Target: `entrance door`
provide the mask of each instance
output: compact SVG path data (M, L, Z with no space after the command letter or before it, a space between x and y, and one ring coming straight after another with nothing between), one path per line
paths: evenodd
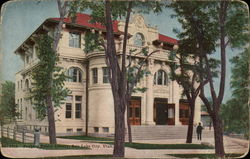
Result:
M184 125L188 125L189 117L189 104L187 102L181 101L179 104L179 119L183 126Z
M156 98L154 102L156 115L155 119L156 125L165 125L167 124L167 120L168 116L167 118L168 113L167 106L167 99L158 99Z
M130 124L133 125L141 125L141 98L132 98L129 103L130 103L129 110L129 114L130 118L129 116Z

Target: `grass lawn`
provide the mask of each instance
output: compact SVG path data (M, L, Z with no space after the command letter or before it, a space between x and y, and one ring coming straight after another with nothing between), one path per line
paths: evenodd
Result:
M37 158L35 159L83 159L87 158L86 159L90 158L103 159L103 158L107 159L111 159L112 157L112 155L81 155L77 156L69 156L55 157L51 157Z
M125 146L128 147L134 148L137 149L213 149L214 147L206 145L196 144L153 144L137 143L125 143Z
M2 138L0 138L2 145L2 147L22 147L33 148L37 148L49 150L60 150L73 149L77 150L75 149L88 149L87 147L83 147L70 145L51 144L49 144L41 143L39 147L33 145L35 144L31 143L24 143L11 139L4 137Z
M86 140L101 141L112 141L114 140L110 138L100 137L85 136L63 136L58 138L71 139L82 140Z
M214 158L212 159L216 158L215 155L215 154L167 154L167 155L176 157L185 158L196 158L203 159ZM226 154L226 157L229 158L236 158L241 156L244 154L238 154L233 153L229 154Z
M198 144L156 144L140 143L131 143L131 144L126 142L125 145L125 147L128 147L138 149L215 149L213 148L215 147L206 145ZM113 142L97 142L99 143L112 144L113 146Z

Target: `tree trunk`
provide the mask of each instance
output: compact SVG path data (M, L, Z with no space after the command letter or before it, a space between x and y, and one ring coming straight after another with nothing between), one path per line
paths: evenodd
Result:
M188 129L187 134L186 143L192 143L193 131L193 127L194 115L195 105L195 101L194 103L193 101L189 103L189 105L191 112L189 118Z
M222 122L221 119L219 117L218 111L214 113L213 121L214 131L215 147L215 153L217 157L219 157L223 158L225 155L224 147L223 138Z
M115 100L119 102L113 104L115 104L115 135L114 142L113 157L124 157L125 153L124 143L125 141L125 115L123 111L122 110L123 105L123 101L120 99Z
M55 124L54 113L54 109L52 105L52 102L51 97L49 94L46 99L47 110L48 116L49 132L49 138L50 144L54 144L58 143L56 141L56 131Z
M105 52L106 56L106 63L108 67L109 71L109 77L112 90L112 93L114 102L115 124L115 133L114 144L113 157L124 157L125 151L124 145L125 137L125 112L127 103L126 102L126 80L125 76L119 68L120 68L116 52L115 44L113 27L112 22L111 5L109 0L105 0L106 28L107 32L106 36L107 42L107 48Z

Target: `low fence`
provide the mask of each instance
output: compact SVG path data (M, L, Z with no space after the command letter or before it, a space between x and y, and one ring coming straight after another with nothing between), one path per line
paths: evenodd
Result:
M0 127L1 131L1 137L4 137L12 139L18 141L25 143L34 143L34 133L33 131L29 131L25 129L20 129L5 127Z

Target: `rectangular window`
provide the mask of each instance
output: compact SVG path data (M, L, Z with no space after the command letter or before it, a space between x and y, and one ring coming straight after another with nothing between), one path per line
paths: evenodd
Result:
M72 133L73 131L73 129L66 129L67 134L68 133Z
M20 87L22 90L22 79L20 83Z
M75 106L75 118L81 118L81 103L76 103Z
M73 100L73 96L71 95L66 97L66 101L72 101Z
M93 82L94 84L98 83L98 69L96 68L92 68L92 74Z
M82 132L82 128L77 128L77 132Z
M29 57L30 56L26 55L26 63L29 64Z
M82 96L75 96L75 100L81 102L82 102Z
M94 127L94 132L99 132L99 127Z
M65 115L66 118L71 118L72 116L72 104L70 103L66 103L66 115L65 113L66 117Z
M102 68L103 72L103 83L109 83L109 71L107 67L104 67Z
M103 132L109 132L109 127L103 127Z
M76 48L80 48L80 33L71 33L73 32L69 33L69 46L72 47Z

